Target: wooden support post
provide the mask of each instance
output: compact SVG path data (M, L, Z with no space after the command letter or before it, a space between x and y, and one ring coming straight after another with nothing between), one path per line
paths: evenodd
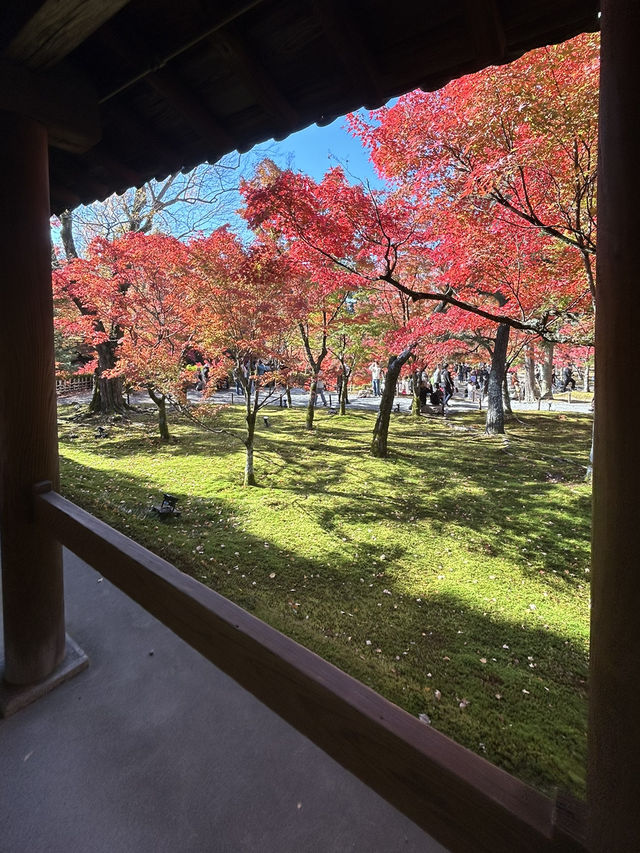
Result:
M64 659L65 644L61 546L36 531L32 516L32 484L44 480L58 483L57 416L54 368L52 295L51 291L47 133L44 127L31 119L0 111L0 165L2 190L0 197L0 513L1 555L4 617L4 681L14 685L25 685L46 679Z
M640 849L640 678L640 631L637 624L640 607L640 540L638 530L640 500L640 445L637 424L620 383L636 359L635 344L640 324L640 302L638 298L637 209L640 187L638 152L640 148L640 113L637 106L640 83L640 4L635 0L602 0L602 30L600 112L596 342L596 406L594 443L592 600L588 793L591 851L628 851Z

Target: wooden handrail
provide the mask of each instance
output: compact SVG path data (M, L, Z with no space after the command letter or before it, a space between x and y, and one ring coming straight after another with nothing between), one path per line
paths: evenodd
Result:
M499 853L559 851L578 851L586 849L557 826L555 802L405 712L367 687L64 498L42 485L35 490L35 520L44 532L53 536L338 762L452 851Z

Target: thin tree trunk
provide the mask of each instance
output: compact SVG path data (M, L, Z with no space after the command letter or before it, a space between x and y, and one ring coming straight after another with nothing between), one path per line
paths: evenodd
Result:
M540 398L540 391L535 376L535 362L533 345L532 343L527 346L525 353L525 402L533 402Z
M345 363L342 363L342 382L340 387L339 402L339 412L341 416L346 414L347 397L348 391L349 371Z
M315 407L317 384L318 377L316 373L312 378L310 388L310 396L307 408L306 419L306 423L305 425L307 430L312 430L314 421Z
M411 382L412 388L412 401L411 412L414 418L420 419L421 413L420 390L420 383L422 371L420 370L416 370L412 372Z
M151 386L146 386L150 397L157 407L158 407L159 429L161 440L166 441L170 441L166 408L166 396L163 394L156 394L154 390Z
M511 399L508 384L508 378L506 369L505 368L502 384L502 393L504 417L504 422L507 423L515 418L513 412L511 405Z
M590 365L585 362L584 369L583 390L586 392L590 392L591 389L590 384Z
M291 409L292 407L291 389L289 385L287 385L285 389L285 391L287 403L288 408Z
M383 458L387 457L388 432L396 385L401 369L411 355L413 347L409 347L398 356L389 358L386 376L385 386L380 399L379 409L374 428L371 447L371 453L374 457Z
M544 352L544 359L541 366L541 399L553 399L552 377L553 373L554 343L549 341L542 341L541 345Z
M306 430L312 430L315 410L315 405L317 382L323 361L328 352L327 345L327 337L326 326L327 320L326 311L323 311L324 326L325 330L322 336L322 346L317 358L314 358L311 347L308 330L302 322L298 322L298 326L307 359L312 371L312 378L310 390L310 397L307 410L306 425Z
M254 470L254 443L258 396L259 392L256 384L255 399L253 402L247 388L247 393L245 397L246 413L246 433L244 441L246 452L244 479L244 486L257 486Z
M505 373L506 357L510 328L507 324L501 323L497 327L488 383L486 426L485 427L487 434L504 434L504 414L502 390Z

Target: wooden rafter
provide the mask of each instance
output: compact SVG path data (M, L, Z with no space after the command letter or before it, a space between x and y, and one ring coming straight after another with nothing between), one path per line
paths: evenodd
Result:
M20 64L24 64L33 69L47 69L59 63L129 2L129 0L46 0L24 25L6 49L4 53L4 58Z
M152 73L159 70L209 37L234 20L262 4L265 0L237 0L229 5L223 13L215 15L210 21L204 22L191 39L177 45L165 55L161 57L147 55L144 49L142 59L137 62L138 70L125 76L118 82L111 80L108 90L104 92L101 98L101 102L108 101Z
M485 64L496 64L504 60L506 49L506 37L496 0L464 0L465 17L468 25L469 37L473 44L475 57Z
M225 151L235 147L234 141L227 131L202 101L170 68L166 66L160 70L149 72L139 81L152 88L175 108L190 125L210 143ZM145 56L145 48L112 26L108 25L103 27L98 35L101 44L128 64L133 56L138 61ZM145 57L146 65L151 63L151 57Z
M272 77L240 38L228 31L216 35L217 42L262 107L269 113L284 122L292 129L298 127L300 120L298 112L291 104L276 84Z
M51 205L53 209L67 208L72 209L82 203L78 195L65 186L57 182L51 185L50 190Z
M120 149L120 145L114 144L116 139L121 141L125 148L128 140L135 139L139 145L136 150L145 149L147 162L155 156L157 163L168 163L175 164L173 169L167 168L164 174L168 174L181 168L184 158L153 129L147 124L143 124L134 114L131 110L123 105L112 103L108 109L109 118L108 127L118 128L116 132L107 135L111 149L116 157L115 151ZM157 175L158 169L162 170L162 166L153 166L153 172Z
M369 108L380 106L385 100L373 59L365 45L358 28L354 26L348 14L348 7L344 4L339 4L334 0L315 0L313 8L327 38L357 89L363 92L363 104Z
M165 98L170 104L176 108L192 127L213 144L225 151L236 147L233 138L205 106L193 91L168 70L163 70L149 75L144 81Z
M130 187L142 185L144 181L139 172L131 168L114 155L108 146L101 144L86 154L84 158L88 163L102 169L108 174L114 176L121 181L116 191L121 191Z

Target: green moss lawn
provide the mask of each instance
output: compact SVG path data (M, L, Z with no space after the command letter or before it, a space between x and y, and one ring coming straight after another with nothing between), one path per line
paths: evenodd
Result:
M243 445L227 433L204 433L185 421L170 424L176 441L161 445L153 415L139 411L130 422L110 423L108 438L95 438L96 421L72 420L72 408L60 408L60 427L63 494L370 686L414 715L426 715L435 728L546 792L556 787L584 795L590 512L590 488L583 481L592 423L588 417L535 413L509 429L508 439L483 436L479 414L443 421L396 416L391 428L389 460L378 460L367 455L374 415L355 411L342 418L318 411L314 434L304 432L304 411L269 410L270 428L259 419L256 464L259 488L242 489ZM161 522L147 513L166 490L178 496L181 519ZM239 407L222 412L217 426L241 433L242 411Z

